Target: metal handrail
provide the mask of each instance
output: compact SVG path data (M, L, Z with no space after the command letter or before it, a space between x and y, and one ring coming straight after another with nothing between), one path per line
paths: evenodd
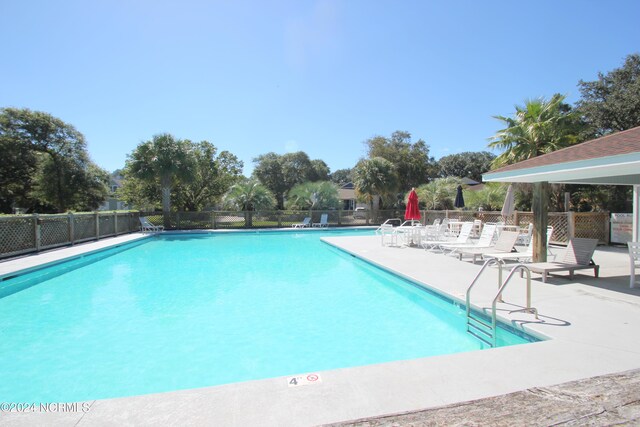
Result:
M526 307L523 309L509 311L509 314L516 312L529 312L535 314L535 318L538 319L538 312L536 308L531 307L531 273L529 268L523 264L519 264L514 266L505 280L500 287L497 294L492 302L492 327L495 331L497 322L496 317L496 306L498 301L502 301L501 298L503 291L516 271L521 270L525 271L527 275ZM494 340L495 342L495 335Z
M480 270L475 277L472 282L469 286L466 293L466 314L468 318L471 312L470 297L471 291L478 279L482 274L487 267L492 264L496 264L498 267L498 287L502 282L502 264L498 259L492 258L485 262Z

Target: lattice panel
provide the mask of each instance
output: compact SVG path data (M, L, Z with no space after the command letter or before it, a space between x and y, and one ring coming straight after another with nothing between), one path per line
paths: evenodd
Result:
M215 221L216 228L245 228L245 219L244 212L216 212L216 216Z
M131 228L132 221L132 217L133 217L131 213L117 213L117 228L116 230L117 234L120 234L132 231L132 226Z
M95 215L91 214L92 215L74 215L74 241L84 240L88 239L95 238Z
M68 216L40 216L41 248L44 248L68 243L70 241L68 221Z
M422 218L422 222L425 224L430 225L438 218L441 222L446 216L446 211L436 210L428 210L426 211L421 211Z
M475 219L475 212L471 211L448 211L448 215L449 219L458 219L459 221L466 222L471 222Z
M36 241L35 243L34 217L8 217L6 218L0 218L0 256L4 256L30 250L31 249L35 250Z
M607 243L609 238L606 224L609 219L609 213L607 212L597 213L574 213L575 222L574 229L575 237L582 238L589 238L598 239L600 242Z
M500 212L487 211L483 211L481 212L477 212L476 215L477 219L479 219L484 223L493 223L502 222L503 218Z
M392 210L379 210L377 211L369 212L370 218L370 225L378 225L383 223L389 219L393 219L398 218L402 220L404 219L404 211ZM366 219L364 222L366 223Z
M566 213L549 213L548 220L548 225L553 227L553 233L551 241L553 243L566 243L569 241L568 218Z
M104 215L99 215L99 232L101 237L104 236L111 235L115 234L115 228L114 219L112 214L108 214Z
M526 227L529 223L533 223L534 220L533 215L531 212L518 212L518 225L522 227Z
M154 225L164 225L164 217L162 213L154 212L149 212L145 213L141 212L139 216L141 217L145 217ZM167 228L175 227L176 222L175 221L176 217L174 213L169 216L170 227ZM140 230L140 223L138 218L135 218L134 225L134 230Z
M309 215L308 211L280 211L278 215L280 219L280 227L290 227L294 224L301 223L305 217Z
M278 226L278 216L277 212L268 212L255 211L248 213L247 218L251 220L251 226L254 228L272 228Z
M341 224L349 226L364 225L366 224L366 218L367 212L357 211L357 215L355 210L345 210L340 213L341 217Z
M177 224L176 225L178 229L207 229L211 228L211 212L180 212L176 217Z

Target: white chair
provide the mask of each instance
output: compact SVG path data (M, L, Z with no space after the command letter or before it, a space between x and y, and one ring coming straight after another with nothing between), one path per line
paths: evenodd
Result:
M488 247L484 247L460 249L456 250L459 257L460 261L464 255L470 255L473 259L474 264L476 261L477 257L482 256L485 254L493 253L498 254L506 254L511 253L517 240L518 234L517 232L507 231L503 231L498 238L494 245Z
M375 234L381 236L381 242L382 246L385 246L385 242L389 239L389 245L395 246L397 243L397 233L395 233L395 229L394 224L400 224L401 220L398 218L391 218L393 219L388 219L375 230Z
M315 227L328 227L328 214L324 213L322 215L321 213L321 218L319 223L313 223L312 226Z
M530 271L538 273L542 275L542 281L546 282L547 278L550 273L561 271L569 271L569 279L573 279L575 270L588 269L594 269L594 277L598 278L600 266L594 263L592 258L598 243L598 239L574 238L569 241L564 253L560 258L560 261L552 262L546 262L526 264ZM525 273L521 270L521 276Z
M472 222L464 222L461 227L458 235L454 241L448 241L443 239L429 240L424 240L420 243L424 249L438 249L443 250L442 245L445 244L466 244L470 236L472 230L473 224ZM448 224L444 224L444 220L440 227L443 228L448 227ZM444 237L444 231L443 234Z
M452 243L446 243L442 245L443 249L448 249L453 250L461 248L468 248L491 247L496 230L496 225L490 224L485 224L478 240L476 243L469 243L465 242L461 243L456 242ZM472 228L474 224L470 221L471 226Z
M630 288L635 288L635 270L640 267L640 242L628 242L628 247L630 259Z
M522 262L531 262L533 255L533 239L530 239L529 245L528 245L526 250L520 252L500 253L491 253L483 254L483 259L492 258L497 259L501 261L512 260L516 260ZM547 250L549 250L549 245L553 231L553 227L549 226L547 229Z
M141 223L140 231L143 232L159 232L164 231L164 226L156 226L151 223L148 219L147 217L139 217L140 225Z
M304 228L309 227L311 226L310 221L311 221L311 217L305 217L301 223L296 223L292 224L292 228Z
M418 244L422 234L425 227L417 220L408 220L404 222L399 226L395 228L394 232L401 238L404 245L411 246Z

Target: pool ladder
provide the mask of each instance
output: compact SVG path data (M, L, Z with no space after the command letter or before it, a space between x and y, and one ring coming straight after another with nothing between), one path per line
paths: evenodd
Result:
M496 310L497 302L503 302L502 298L502 294L506 286L517 271L521 271L526 274L527 287L526 292L526 308L510 311L509 314L517 312L522 312L533 313L538 320L538 313L536 308L531 307L531 273L527 266L523 264L518 264L513 267L504 282L502 280L502 269L503 265L501 261L492 258L486 261L468 288L466 294L466 304L467 332L474 336L484 343L492 347L496 347L496 333L497 329ZM492 302L490 322L484 312L475 314L471 308L470 300L471 290L487 267L494 264L498 266L498 291Z

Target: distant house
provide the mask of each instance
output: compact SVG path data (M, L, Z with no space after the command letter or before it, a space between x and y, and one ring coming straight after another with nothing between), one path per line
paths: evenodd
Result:
M368 204L362 202L358 202L356 197L355 186L351 181L342 185L338 190L338 196L342 204L342 210L354 210L357 208L368 208Z
M480 182L474 180L467 177L465 177L460 180L463 185L474 186L480 184Z
M465 189L467 190L474 191L478 191L484 188L484 184L469 178L466 177L461 179L461 183L466 186Z
M117 190L122 187L123 176L117 173L113 173L110 177L109 187L110 193L109 195L103 203L97 210L125 210L129 208L126 202L117 199Z

